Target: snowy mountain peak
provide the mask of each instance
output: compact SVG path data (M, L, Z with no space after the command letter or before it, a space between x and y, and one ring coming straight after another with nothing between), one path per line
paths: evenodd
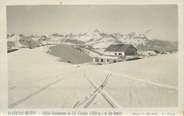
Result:
M63 35L64 34L58 34L58 33L47 35L49 34L41 35L33 35L15 34L7 34L8 48L9 49L17 48L17 49L25 47L29 48L33 48L49 44L59 44L64 43L76 45L80 45L89 46L93 48L100 49L104 49L113 44L121 44L119 43L129 44L133 45L139 49L144 50L155 49L157 50L158 49L162 51L167 50L171 51L173 50L177 50L177 43L173 43L166 41L164 41L148 39L145 34L141 33L133 32L126 34L117 33L113 33L109 34L101 32L97 29L93 30L95 31L82 33L77 34L71 33Z

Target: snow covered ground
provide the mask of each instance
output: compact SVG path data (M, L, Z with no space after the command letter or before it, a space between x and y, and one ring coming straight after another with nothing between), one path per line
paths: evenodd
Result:
M9 107L12 108L71 108L75 106L75 104L80 103L85 100L89 98L92 93L95 89L89 81L90 79L96 85L100 85L104 80L107 74L111 74L106 86L90 101L87 107L92 108L108 108L112 107L104 98L100 93L104 93L119 107L172 107L177 106L178 88L177 90L178 84L177 53L168 55L164 55L156 56L135 61L124 62L99 66L99 65L84 64L76 65L60 62L59 58L51 55L47 54L48 46L31 49L22 49L8 54L9 66Z
M102 83L103 79L98 77L104 77L103 74L111 73L112 75L106 88L105 88L113 98L114 99L118 102L120 106L125 107L170 107L175 106L177 105L178 85L178 78L177 59L177 54L173 54L169 55L162 55L139 60L135 61L125 62L114 64L100 66L95 73L91 72L93 70L86 70L86 75L90 75L89 77L97 83ZM86 68L84 69L88 69L90 68Z

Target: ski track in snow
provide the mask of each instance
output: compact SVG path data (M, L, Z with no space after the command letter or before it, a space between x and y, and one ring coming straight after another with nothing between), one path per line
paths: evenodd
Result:
M153 85L159 87L171 89L176 90L178 90L178 88L174 86L164 84L160 84L152 81L146 80L141 79L132 77L128 75L121 73L112 72L107 70L100 70L100 71L105 73L109 73L109 72L114 75L123 77L124 78L135 81L143 82L144 83Z
M40 93L45 90L51 86L60 82L73 74L75 74L76 71L71 72L70 74L68 74L65 76L59 77L62 75L58 76L60 75L58 74L55 76L56 78L57 79L47 84L41 88L36 91L21 99L15 102L8 105L9 108L13 108L22 103L34 96Z

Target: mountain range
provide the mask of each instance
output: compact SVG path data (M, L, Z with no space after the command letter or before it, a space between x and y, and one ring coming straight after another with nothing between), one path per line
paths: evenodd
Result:
M159 51L170 52L177 51L177 41L173 42L149 38L144 34L135 32L131 32L127 34L115 33L103 33L96 29L92 32L81 33L75 34L71 33L63 35L63 34L56 33L48 35L35 35L13 34L7 34L8 44L8 49L18 48L16 49L25 48L33 48L50 44L58 44L65 43L69 44L76 45L90 46L91 48L98 49L104 49L108 47L109 45L114 44L119 44L121 43L134 45L139 51L146 51L150 50Z

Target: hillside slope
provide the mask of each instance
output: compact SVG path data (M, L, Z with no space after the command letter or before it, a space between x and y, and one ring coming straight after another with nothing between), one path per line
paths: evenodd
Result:
M110 72L111 76L105 89L111 96L114 100L118 101L119 105L123 107L170 107L177 106L178 101L178 62L177 57L178 59L178 55L177 53L175 54L164 55L160 55L153 57L147 58L139 60L119 63L110 64L106 65L98 66L98 67L86 65L84 68L85 75L96 83L101 84L105 78L105 76Z
M146 80L157 82L161 84L168 84L177 87L178 83L178 62L177 57L178 59L178 55L177 53L173 53L173 54L164 55L160 55L147 58L134 61L124 62L115 64L105 65L101 67L105 70L107 70L112 71L118 73L128 74L129 76Z
M74 48L72 46L61 44L62 45L58 45L50 47L50 50L47 52L50 54L60 58L60 60L66 62L74 64L79 64L86 63L92 61L92 58L86 54L81 51Z
M177 54L161 55L156 56L139 60L126 62L103 65L99 65L81 64L79 66L73 65L69 63L59 62L60 58L53 55L47 53L49 47L41 47L33 49L21 49L17 51L8 54L8 72L9 108L71 108L74 104L82 99L86 99L87 96L92 92L93 88L86 78L89 78L98 85L102 83L108 73L112 74L107 83L107 86L105 86L105 91L122 107L131 107L129 108L138 107L151 107L149 108L158 107L176 107L178 98L178 76L178 69ZM90 108L109 108L108 104L99 94L90 105ZM66 50L62 52L68 52Z

